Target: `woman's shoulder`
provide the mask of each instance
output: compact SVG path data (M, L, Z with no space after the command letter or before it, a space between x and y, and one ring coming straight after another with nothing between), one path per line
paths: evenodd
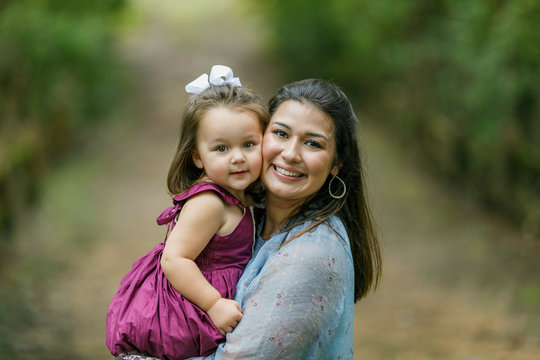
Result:
M331 254L334 256L340 256L348 258L352 261L352 256L350 248L348 236L342 221L337 216L333 216L310 229L316 220L307 221L293 229L291 231L287 237L296 237L282 248L286 248L290 251L298 251L308 256L318 256Z
M346 233L340 231L341 220L329 219L310 230L301 233L314 223L309 220L291 231L284 241L295 235L299 235L279 248L272 256L266 259L265 267L267 272L293 276L296 281L309 282L314 286L320 286L318 279L333 279L333 285L348 283L350 279L354 274L353 261Z
M332 216L313 227L318 221L317 219L307 221L297 226L290 231L290 236L296 237L305 241L327 241L340 240L348 243L349 242L346 230L341 220L336 216Z

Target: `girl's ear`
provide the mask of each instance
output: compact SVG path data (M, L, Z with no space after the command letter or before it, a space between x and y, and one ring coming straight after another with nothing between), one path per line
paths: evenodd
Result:
M196 167L200 169L204 169L203 164L199 154L197 150L196 151L195 149L191 151L192 159Z

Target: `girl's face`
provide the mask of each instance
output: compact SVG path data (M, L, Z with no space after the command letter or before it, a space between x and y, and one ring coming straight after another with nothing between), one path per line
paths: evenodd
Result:
M337 174L339 168L333 165L335 142L333 134L333 122L328 116L313 105L292 100L288 100L282 103L274 113L266 130L262 146L263 164L261 178L266 187L267 195L295 203L303 202L316 193L322 186L330 173Z
M237 108L228 108L221 106L207 111L200 121L196 141L196 147L192 151L192 158L194 163L198 168L203 169L205 174L210 180L226 189L234 195L241 198L240 194L244 190L259 177L262 163L261 154L262 130L259 120L253 112Z

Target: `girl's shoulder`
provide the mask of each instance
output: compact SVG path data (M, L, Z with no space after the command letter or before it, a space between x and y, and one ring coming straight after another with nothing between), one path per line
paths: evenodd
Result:
M237 199L225 189L218 185L214 183L202 181L195 184L190 188L182 193L173 197L173 202L176 204L180 204L184 203L189 199L197 195L205 192L209 192L213 193L227 203L233 205L237 205L241 202Z
M188 213L198 212L202 218L206 218L214 216L221 216L227 204L237 205L239 201L219 185L208 182L199 182L180 194L173 197L173 205L164 210L156 219L158 225L164 225L173 222L174 225L181 211L185 214Z

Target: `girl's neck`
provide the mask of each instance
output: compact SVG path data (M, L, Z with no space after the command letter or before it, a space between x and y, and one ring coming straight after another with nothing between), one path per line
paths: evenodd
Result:
M264 240L268 239L271 235L275 234L298 209L302 205L295 201L283 201L273 198L271 195L267 194L265 201L266 213L264 227L261 235Z

